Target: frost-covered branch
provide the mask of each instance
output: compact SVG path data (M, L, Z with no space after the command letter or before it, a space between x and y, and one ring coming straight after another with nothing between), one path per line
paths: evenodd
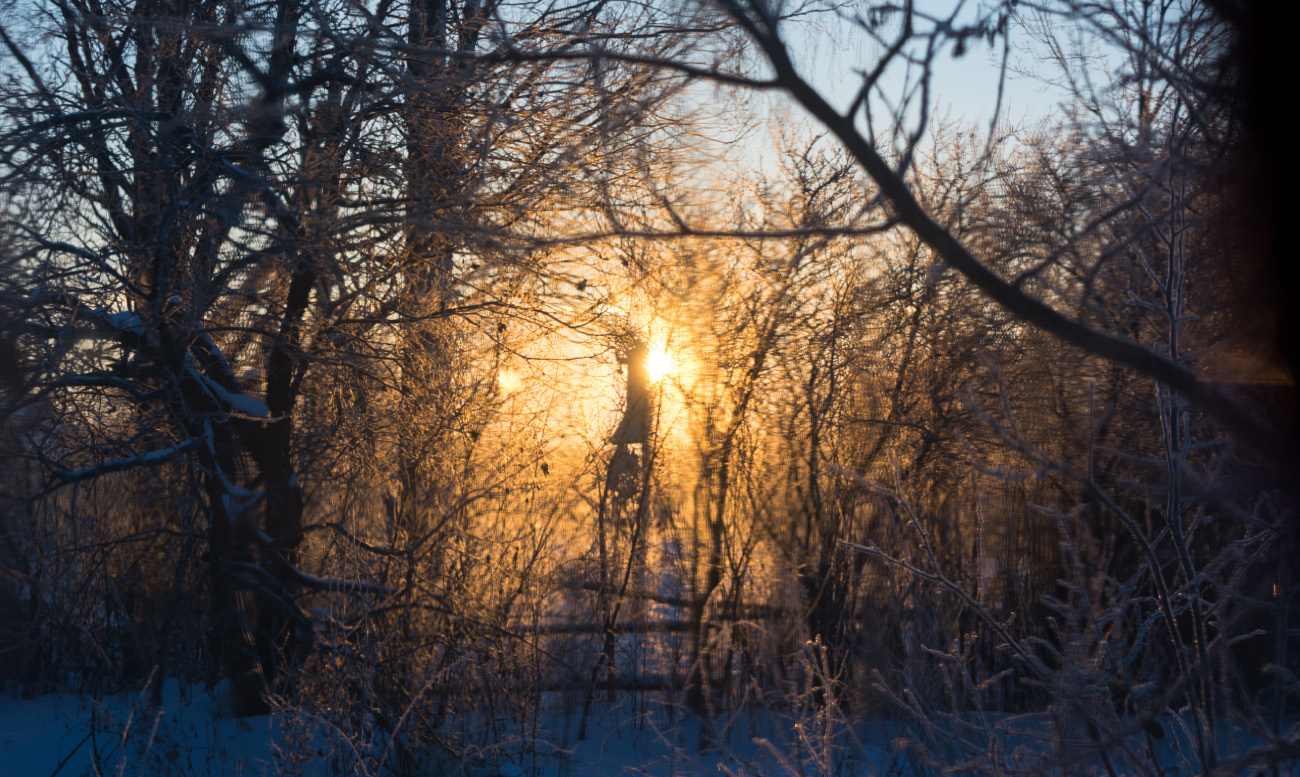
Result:
M171 447L102 462L93 466L75 470L59 468L54 469L52 474L63 483L68 484L96 478L106 474L144 467L150 467L175 460L196 446L196 441L192 439Z

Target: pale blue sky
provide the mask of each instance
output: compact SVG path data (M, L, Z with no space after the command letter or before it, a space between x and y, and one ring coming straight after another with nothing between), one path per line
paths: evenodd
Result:
M861 82L855 71L873 67L879 54L877 44L845 22L823 17L821 21L791 23L786 32L791 48L796 50L803 75L823 90L839 108L847 107ZM1002 40L991 47L986 41L972 39L963 57L954 59L950 43L936 59L932 80L932 98L939 115L946 113L953 121L973 120L986 126L996 103L1002 55ZM1016 67L1034 66L1033 44L1026 32L1013 26L1011 32L1010 68L1004 85L1001 117L1012 122L1035 121L1057 112L1065 94L1039 80L1015 73ZM917 6L936 15L946 16L956 4L953 0L926 0ZM897 67L888 77L890 91L896 94L902 82L902 67Z

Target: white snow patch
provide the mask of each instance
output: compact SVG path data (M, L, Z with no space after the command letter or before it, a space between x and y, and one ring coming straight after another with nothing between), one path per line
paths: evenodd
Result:
M161 707L150 708L147 694L128 693L99 699L69 694L53 694L27 700L0 695L0 772L9 777L66 777L95 774L130 775L243 775L247 777L279 774L283 766L277 763L277 743L281 738L282 723L273 716L234 719L215 716L213 695L191 687L183 698L176 681L167 682ZM301 775L314 777L332 774L327 759L319 755L305 763Z
M191 367L190 371L193 376L200 381L212 395L236 413L255 418L264 419L271 417L268 405L262 400L242 394L229 391L219 384L203 375Z
M123 311L118 313L106 314L102 318L108 326L120 332L127 333L143 337L145 333L144 321L138 313L131 311Z

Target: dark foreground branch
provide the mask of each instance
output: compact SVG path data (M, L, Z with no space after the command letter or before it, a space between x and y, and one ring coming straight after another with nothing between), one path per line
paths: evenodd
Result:
M1171 387L1224 423L1238 438L1261 453L1293 459L1297 458L1293 439L1262 422L1212 384L1198 378L1195 372L1165 355L1133 341L1092 328L1061 313L1000 277L966 248L954 235L932 218L913 195L905 180L887 163L873 143L857 129L852 115L841 114L798 73L786 45L777 34L775 25L757 23L755 13L765 7L764 0L750 0L750 10L739 0L719 0L724 8L761 48L773 69L776 81L842 143L857 163L872 177L892 206L899 220L910 228L930 249L962 274L981 291L1019 319L1103 359L1129 368Z

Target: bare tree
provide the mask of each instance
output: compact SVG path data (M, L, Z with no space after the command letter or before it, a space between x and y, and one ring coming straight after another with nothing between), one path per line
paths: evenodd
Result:
M7 336L22 344L25 393L5 409L42 416L29 451L45 468L44 505L105 477L180 475L194 480L194 515L174 516L192 564L196 532L209 570L210 649L223 673L236 678L240 708L252 710L314 638L303 597L317 594L383 595L389 587L311 575L303 562L305 492L329 438L302 428L347 395L362 406L393 386L417 404L394 407L408 419L434 411L433 434L404 441L396 517L409 527L393 540L399 547L429 532L414 517L426 476L454 458L458 392L467 385L456 327L438 321L512 306L510 276L545 273L507 238L511 225L538 219L555 192L591 183L580 160L597 159L674 87L631 71L616 90L583 88L584 63L518 61L530 48L619 22L598 18L601 3L555 11L438 4L369 10L288 2L268 6L60 3L32 5L33 27L3 35L17 77L5 89L4 177L11 210L5 298ZM497 54L479 50L489 29Z
M983 772L1071 770L1083 762L1123 774L1174 756L1206 773L1283 763L1296 743L1284 720L1294 586L1285 567L1294 495L1277 487L1294 440L1278 402L1295 392L1250 314L1220 294L1259 283L1236 265L1235 207L1221 174L1244 130L1233 111L1230 13L1189 2L995 4L937 15L931 8L729 0L706 4L280 1L267 5L40 0L26 27L0 26L8 79L1 90L0 361L16 365L1 402L5 450L0 559L32 593L18 595L29 683L94 684L84 666L111 665L122 683L165 674L231 679L238 711L296 710L296 726L327 721L359 772L424 769L441 756L517 752L542 739L554 691L582 716L576 735L625 692L701 717L704 744L723 744L729 713L752 707L818 720L820 743L791 735L814 769L830 771L850 718L891 710L909 721L894 728L937 762ZM972 128L931 117L936 66L981 40L1009 49L1012 26L1032 34L1074 101L1057 129ZM794 32L813 18L873 44L845 106L817 87ZM736 139L761 135L738 117L754 91L782 96L811 117L816 133L781 115L776 169L757 169ZM1099 42L1122 75L1102 74L1070 47ZM1279 667L1271 678L1245 668L1251 655ZM202 650L167 645L177 631Z

